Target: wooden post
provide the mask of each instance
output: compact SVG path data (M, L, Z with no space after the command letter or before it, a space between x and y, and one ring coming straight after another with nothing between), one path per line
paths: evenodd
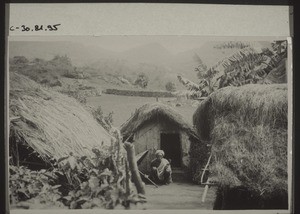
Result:
M120 156L121 148L121 142L122 144L121 138L119 132L117 132L117 168L119 169L121 162L120 164L121 160L121 154Z
M129 161L125 160L125 189L126 193L125 196L126 194L125 207L126 209L130 209L130 201L128 200L130 196L131 191L130 188L130 178L131 178L129 170L128 162Z
M116 171L117 173L117 178L119 175L119 171L121 164L121 149L122 137L120 131L114 128L113 128L112 132L114 136L116 139L117 149L116 147L117 151L115 164L117 169L117 171Z
M129 197L130 195L130 191L131 193L130 188L130 177L131 179L129 171L128 161L126 159L125 163L126 179L125 185L126 193L126 197Z
M145 195L145 188L143 184L142 180L140 176L137 164L135 156L134 145L128 142L124 142L124 146L127 152L127 158L133 181L136 187L138 194L142 194Z

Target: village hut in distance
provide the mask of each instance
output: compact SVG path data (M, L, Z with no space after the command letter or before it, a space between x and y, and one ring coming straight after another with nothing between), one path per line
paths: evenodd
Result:
M197 135L193 128L189 123L185 121L183 117L172 108L162 103L157 102L147 104L136 110L132 117L121 126L121 132L123 136L123 140L127 140L134 144L136 154L149 150L148 154L138 168L144 173L150 173L150 163L155 157L155 151L159 149L164 150L165 154L165 158L171 160L171 165L173 169L181 170L185 172L192 172L191 167L191 162L193 162L193 155L191 152L195 147L200 146L201 148L201 144Z

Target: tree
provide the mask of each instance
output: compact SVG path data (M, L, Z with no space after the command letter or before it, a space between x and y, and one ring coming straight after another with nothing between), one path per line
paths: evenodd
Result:
M58 73L61 75L68 77L75 78L77 77L75 73L75 69L73 65L72 64L71 60L67 55L61 56L59 55L55 55L53 59L49 61L51 63L47 66L52 70L56 70L54 71Z
M175 83L168 81L170 82L167 82L165 86L166 90L172 92L176 91L176 88Z
M13 56L12 63L12 64L16 65L25 64L29 62L29 61L26 57L22 56L15 56L14 58Z
M136 85L141 87L142 88L146 88L148 84L149 80L149 78L145 75L147 74L141 73L140 73L134 83Z
M61 65L59 64L66 65L72 66L72 63L70 58L66 55L62 56L58 55L55 55L53 59L50 61L54 63L54 64Z

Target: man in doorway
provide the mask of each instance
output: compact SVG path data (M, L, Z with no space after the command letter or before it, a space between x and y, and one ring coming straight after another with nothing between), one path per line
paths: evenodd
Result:
M165 155L163 150L157 150L155 153L156 158L151 162L151 170L150 179L151 179L155 182L161 184L168 184L172 183L172 178L171 176L172 172L171 167L169 161L162 157Z

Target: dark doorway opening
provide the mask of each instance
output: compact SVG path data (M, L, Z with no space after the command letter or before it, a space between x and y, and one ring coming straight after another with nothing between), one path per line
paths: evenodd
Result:
M28 145L23 139L18 139L13 135L12 135L9 140L9 156L11 156L10 161L9 159L9 164L16 166L24 166L32 170L35 170L48 169L53 166L49 163L43 160L36 151L29 146Z
M180 137L178 133L161 133L161 148L165 153L165 157L167 160L171 159L171 165L174 167L181 167L181 150Z

